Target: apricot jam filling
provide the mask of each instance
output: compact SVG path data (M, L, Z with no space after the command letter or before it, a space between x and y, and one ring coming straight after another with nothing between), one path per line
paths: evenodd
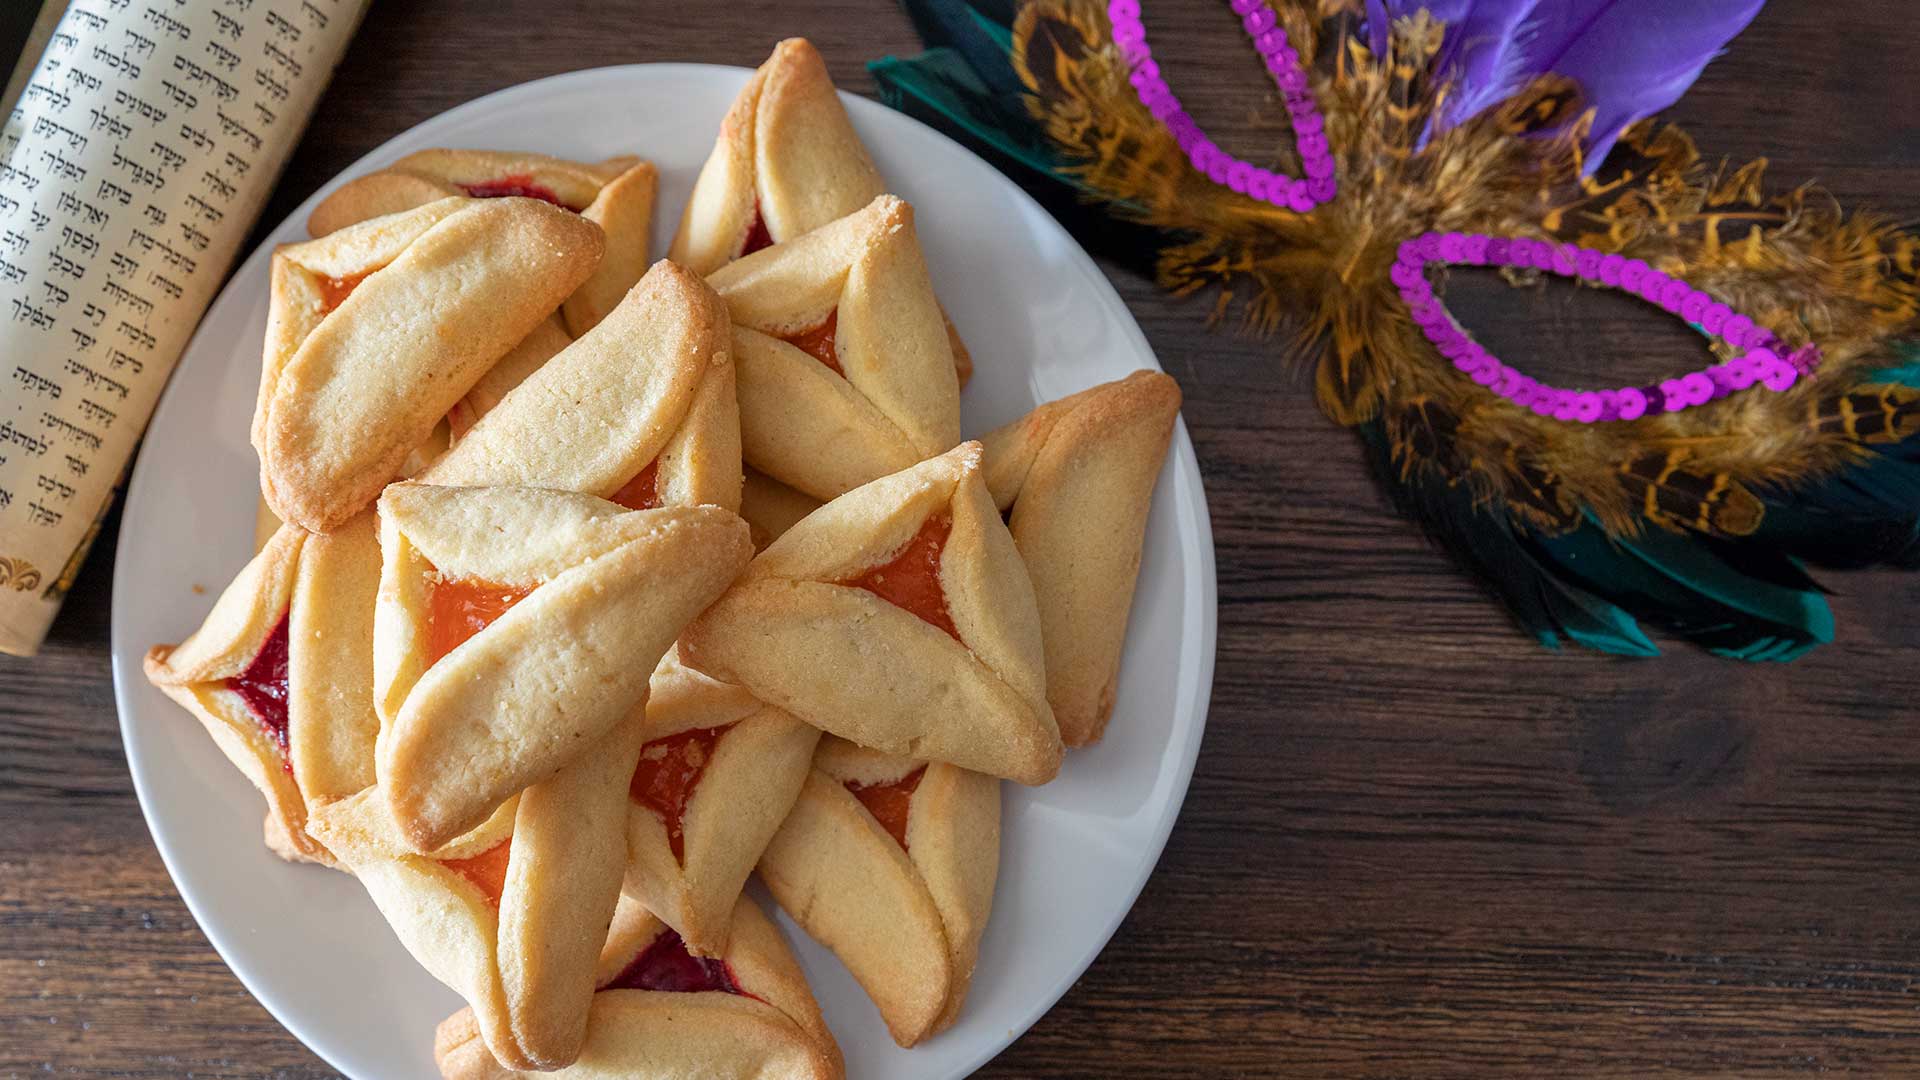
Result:
M610 501L632 510L644 510L657 508L662 505L658 491L658 459L648 464L634 477L609 497Z
M289 750L289 629L290 613L283 613L278 623L259 651L242 672L226 680L227 688L237 693L269 737L279 749L284 768L290 776L292 772Z
M486 898L491 907L497 910L501 902L510 860L511 836L479 854L468 858L440 860L442 865L458 874L476 887Z
M435 576L428 585L428 639L429 665L436 662L485 628L534 590L530 587L516 587L470 579L446 579Z
M642 749L640 760L630 783L630 798L660 815L667 829L670 847L676 859L684 864L684 813L719 739L732 725L685 731L648 742Z
M316 283L320 294L323 313L329 313L339 307L363 281L381 268L376 268L342 277L320 277Z
M916 534L887 562L871 568L839 584L865 589L916 615L959 641L960 636L952 619L939 577L940 559L952 527L952 517L943 514L929 517Z
M844 785L867 809L904 850L908 847L906 836L911 800L926 771L926 766L922 765L896 781L868 784L848 782Z
M815 327L784 338L788 342L819 361L834 372L844 377L845 373L838 359L835 344L835 337L837 326L837 308L829 312L824 322Z

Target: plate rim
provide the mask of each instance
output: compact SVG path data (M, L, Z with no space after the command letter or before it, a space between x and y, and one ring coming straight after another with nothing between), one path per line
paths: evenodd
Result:
M1201 583L1198 605L1180 629L1198 643L1190 708L1194 722L1169 774L1168 807L1134 865L1134 879L1125 900L1085 954L1062 966L1060 977L1034 1000L1040 1005L1018 1024L984 1042L957 1075L970 1075L1005 1051L1045 1017L1103 953L1129 915L1156 868L1184 807L1206 728L1216 667L1218 627L1217 562L1204 481L1184 414L1177 414L1168 456L1180 481L1194 487L1193 513L1175 515L1176 530L1196 557L1184 578ZM357 1076L308 1036L305 1026L262 992L244 965L235 964L229 933L203 916L201 904L181 882L172 845L163 838L143 775L128 702L144 649L123 650L120 633L123 599L122 574L127 552L137 546L134 531L122 528L115 547L115 567L109 607L109 647L115 706L123 753L146 828L174 887L202 934L247 993L307 1050L347 1077ZM613 78L638 69L658 74L726 73L748 78L755 69L735 65L677 62L641 63L584 68L502 87L418 121L386 139L326 179L271 229L233 268L188 340L148 423L149 432L176 403L174 372L195 352L216 308L228 303L253 262L270 256L274 235L306 216L322 197L384 156L391 145L425 126L457 122L499 106L503 101L558 84ZM1067 241L1067 259L1085 274L1110 322L1164 373L1159 358L1110 279L1073 235L1024 188L957 140L914 117L847 90L836 89L849 114L882 115L914 126L981 163L997 187L1057 226ZM123 519L144 501L148 444L143 436L124 491Z

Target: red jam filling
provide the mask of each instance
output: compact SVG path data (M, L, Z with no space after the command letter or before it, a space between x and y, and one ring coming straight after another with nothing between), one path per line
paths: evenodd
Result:
M634 771L634 782L628 785L628 796L657 814L666 824L666 846L674 848L674 858L685 864L685 838L684 825L688 802L714 754L714 746L733 724L725 724L716 728L698 728L654 740L639 750L639 766Z
M658 463L657 459L645 467L632 479L610 497L610 501L632 510L644 510L656 508L662 505L658 494Z
M630 799L659 813L667 828L670 847L676 859L684 862L684 842L683 823L685 810L719 739L732 725L690 730L648 742L644 747L630 785Z
M441 860L442 865L460 875L482 892L492 907L498 909L503 893L510 860L511 836L487 850L470 858Z
M865 589L914 614L958 640L960 636L950 614L939 576L941 555L952 526L951 516L936 515L929 518L917 533L889 560L839 584Z
M681 936L671 929L666 929L650 944L618 975L600 989L632 989L684 993L717 992L748 996L739 986L729 966L721 959L695 957L689 953Z
M428 634L429 664L436 662L496 620L534 590L469 579L437 579L429 583L428 612Z
M823 324L787 337L784 339L819 361L834 372L844 377L845 373L838 359L835 347L835 337L837 325L837 309L829 312Z
M923 765L896 781L871 784L848 782L844 785L867 809L904 850L908 847L906 837L911 798L925 774L927 767Z
M239 695L247 707L279 749L284 769L291 775L288 710L289 684L289 616L285 613L260 650L241 673L226 680L227 687Z
M344 302L355 288L379 268L339 278L328 277L319 279L317 285L320 292L323 313L330 313Z
M469 184L456 184L471 198L490 198L515 196L537 199L568 210L576 210L568 206L549 188L534 182L530 174L513 174L496 179Z
M756 200L753 217L742 248L738 257L743 257L772 246L774 242L766 226L764 217Z

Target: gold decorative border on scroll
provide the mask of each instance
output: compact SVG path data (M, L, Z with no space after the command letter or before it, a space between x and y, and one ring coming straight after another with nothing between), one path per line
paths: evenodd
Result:
M35 590L41 586L43 579L42 572L26 559L0 555L0 588L10 588L16 591L27 592Z

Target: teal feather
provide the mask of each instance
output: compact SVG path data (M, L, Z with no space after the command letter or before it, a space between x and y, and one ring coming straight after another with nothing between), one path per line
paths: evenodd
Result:
M1776 550L1655 530L1632 540L1609 539L1598 522L1587 516L1565 533L1551 535L1520 528L1503 506L1478 501L1464 485L1452 482L1447 424L1426 427L1431 439L1417 468L1400 469L1382 421L1359 428L1375 471L1401 510L1421 523L1430 537L1499 596L1521 626L1550 649L1569 643L1617 655L1653 656L1659 653L1643 626L1656 626L1723 656L1754 661L1789 660L1833 638L1834 620L1820 588L1798 561Z
M1766 512L1752 542L1785 551L1820 566L1848 569L1883 564L1910 567L1920 566L1920 439L1910 438L1899 443L1872 447L1869 459L1815 484L1793 490L1762 493ZM1909 343L1901 347L1903 362L1859 375L1859 385L1900 385L1920 389L1920 345Z
M1587 588L1641 618L1672 631L1720 655L1749 660L1790 659L1832 639L1835 628L1831 609L1817 591L1771 581L1746 573L1691 537L1655 530L1633 540L1609 538L1591 518L1563 535L1535 537L1533 545L1557 567Z
M930 49L950 49L960 54L979 80L990 88L996 98L1016 102L1024 87L1009 58L1013 40L1011 26L1018 13L1015 0L902 0L902 4L923 43Z
M1903 346L1901 350L1905 355L1912 358L1909 362L1864 373L1859 380L1862 384L1898 384L1920 389L1920 344L1909 344Z
M889 56L867 64L878 85L884 103L949 134L976 151L996 158L996 164L1016 163L1031 173L1070 183L1062 173L1065 163L1039 129L1021 113L1012 116L961 53L947 48L934 48L908 61Z
M1519 625L1543 645L1556 650L1565 642L1621 656L1656 657L1660 652L1629 612L1555 573L1527 549L1503 512L1478 504L1465 488L1424 473L1401 480L1382 424L1377 421L1358 428L1375 471L1401 509L1423 525L1431 538L1501 598Z
M1101 196L1072 173L1071 165L1026 110L1025 89L1011 61L1013 5L1005 0L902 0L929 49L911 60L889 56L867 63L884 103L933 127L970 148L1020 183L1091 249L1122 264L1150 274L1165 236L1149 227L1113 218L1100 207Z

